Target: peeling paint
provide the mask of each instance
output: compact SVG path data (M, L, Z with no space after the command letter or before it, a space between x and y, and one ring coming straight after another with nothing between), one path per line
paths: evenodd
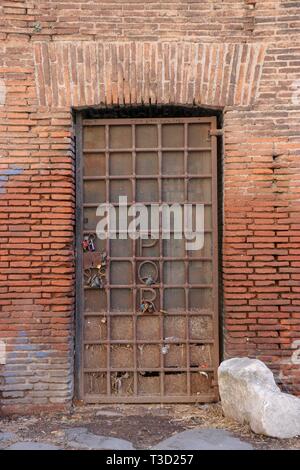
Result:
M0 106L4 106L5 105L7 89L6 91L6 85L3 79L0 79Z
M0 340L0 365L2 365L6 364L6 345L4 341Z
M28 336L26 332L22 330L21 332L20 330L18 337L16 338L15 353L9 353L9 358L12 358L11 354L15 354L16 357L18 351L30 352L28 355L28 362L33 361L36 359L49 357L51 353L50 351L40 351L38 350L39 346L38 345L34 345L30 343Z
M47 368L45 360L49 359L51 356L53 351L40 351L41 346L37 344L32 344L25 330L20 330L14 341L15 343L13 350L6 353L5 362L3 365L0 376L3 377L4 383L0 388L4 399L23 397L25 391L29 391L34 389L34 383L46 373L47 375ZM30 377L33 384L28 382L25 378ZM39 367L38 363L41 363L41 367ZM0 404L1 402L1 394L0 396Z
M11 168L0 170L0 194L2 194L6 192L5 185L9 180L9 177L19 175L23 173L24 169L19 167L14 167L12 168Z

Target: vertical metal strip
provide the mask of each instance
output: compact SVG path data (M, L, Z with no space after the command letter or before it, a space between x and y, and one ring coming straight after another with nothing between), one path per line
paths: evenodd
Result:
M134 395L137 396L138 395L138 391L137 354L137 312L136 308L137 304L137 298L136 275L136 241L134 238L132 241L133 256L132 265L133 286L132 293L132 305L133 313L132 317L133 321L133 336L134 340L133 349L134 371ZM133 203L137 202L136 201L136 125L132 123L132 187Z
M107 393L109 397L111 394L111 327L110 306L111 302L110 301L111 291L108 287L106 290L107 302ZM110 165L109 156L109 126L107 123L105 126L105 163L106 185L106 204L109 204L110 200L110 196L109 163ZM110 275L110 237L108 236L106 240L106 252L107 256L108 268L106 274L106 281L109 285L111 284Z
M164 309L164 300L163 277L163 236L162 232L159 241L159 262L160 284L160 318L160 339L162 342L160 346L160 366L161 370L160 375L160 394L163 399L164 396L165 385L164 362L164 356L162 353L162 349L164 338L164 316L162 312ZM157 124L158 134L158 152L159 174L158 182L159 198L159 204L161 207L162 201L162 150L162 124ZM161 212L159 217L160 221L160 227L162 227L162 216Z
M189 337L190 339L189 330L189 277L188 279L189 273L188 274L189 266L189 259L187 251L185 249L185 258L184 262L185 268L185 288L184 286L185 294L185 307L186 313L185 317L186 321L186 350L187 372L186 378L187 382L187 395L190 396L191 394L191 385L190 362L190 350ZM188 201L188 186L189 182L188 175L188 124L187 121L184 125L184 197L186 204Z
M75 397L80 400L84 398L84 384L83 361L83 327L84 317L83 319L84 305L83 276L82 236L83 232L83 198L82 193L83 157L82 153L83 145L83 138L82 117L81 113L76 113L76 154L75 158L76 184L76 217L75 240L75 252L76 274L75 305L76 342L75 347Z
M214 134L211 138L211 147L212 169L212 206L213 252L213 333L214 337L213 340L214 360L213 358L214 366L214 382L215 398L218 399L217 374L219 363L219 304L218 281L218 258L219 260L218 251L218 201L217 168L217 138ZM216 117L211 117L211 129L214 130L217 128L217 122Z

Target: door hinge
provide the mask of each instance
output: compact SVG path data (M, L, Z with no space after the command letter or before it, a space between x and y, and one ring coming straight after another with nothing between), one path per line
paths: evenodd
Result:
M223 129L214 129L209 131L209 136L214 136L218 137L219 136L223 136Z

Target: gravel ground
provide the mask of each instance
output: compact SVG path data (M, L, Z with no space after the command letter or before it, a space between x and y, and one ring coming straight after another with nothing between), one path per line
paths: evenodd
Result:
M20 441L27 440L51 443L66 448L65 439L65 431L70 428L85 427L90 431L95 434L121 438L131 441L136 449L147 449L178 432L197 427L225 429L243 441L250 443L256 449L300 449L300 438L282 440L254 434L246 424L242 426L224 417L220 404L208 405L154 405L150 406L136 405L102 406L89 406L75 407L66 413L41 414L33 416L14 416L7 418L0 418L0 432L8 432L15 433Z

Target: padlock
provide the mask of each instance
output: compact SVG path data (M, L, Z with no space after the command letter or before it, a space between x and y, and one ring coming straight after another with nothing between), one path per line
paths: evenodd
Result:
M146 313L148 311L149 307L149 306L148 302L143 302L140 307L140 308L142 312L142 313Z
M89 251L89 242L87 238L85 238L82 243L83 251L85 252Z
M145 280L146 285L151 286L149 285L155 284L155 282L152 276L150 275L146 278L146 282Z
M106 267L107 261L107 256L106 252L102 252L101 255L101 265L104 269Z
M106 277L106 272L105 267L104 267L100 264L101 265L97 265L98 272L98 276L102 285L102 287L104 286L104 282Z
M84 270L84 281L86 286L90 286L92 277L92 272L90 268L88 268Z
M94 239L91 237L90 236L88 243L88 249L90 252L94 252L95 250Z
M99 288L101 287L101 283L99 277L97 275L93 275L91 280L90 285L93 288Z
M156 310L153 302L149 301L143 301L141 305L140 306L140 311L141 309L142 313L147 313L145 312L151 313Z

